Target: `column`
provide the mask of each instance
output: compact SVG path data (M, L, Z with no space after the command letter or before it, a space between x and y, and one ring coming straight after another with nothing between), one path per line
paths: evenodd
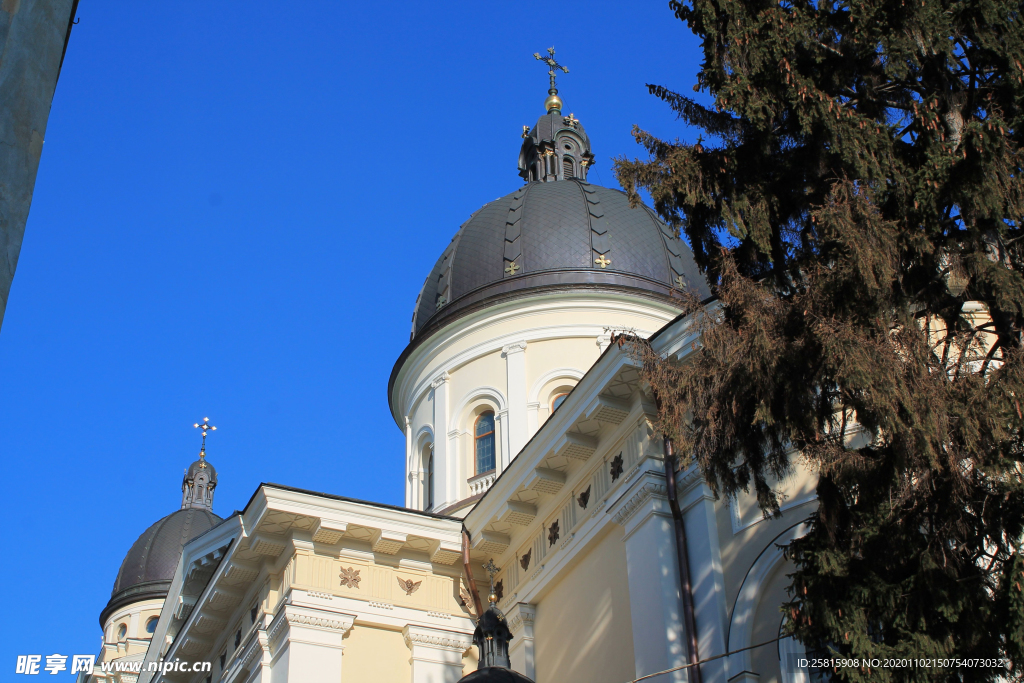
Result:
M634 646L635 674L639 677L686 664L687 660L677 559L672 518L663 474L652 470L642 473L609 509L616 523L623 526ZM659 682L683 683L688 680L685 670L659 676Z
M411 652L412 683L457 683L463 676L463 655L472 645L472 636L468 634L418 626L408 625L402 630L405 641Z
M509 649L511 668L531 679L535 679L534 625L536 609L534 605L527 603L517 603L509 609L506 615L507 624L513 636Z
M352 627L356 616L285 604L267 630L272 654L272 676L274 683L338 683L341 679L342 669L343 637Z
M686 534L700 659L727 653L726 637L728 621L728 612L713 495L695 466L678 480L680 506L682 510ZM723 658L701 666L704 683L726 683L729 673L727 659Z
M528 442L527 399L525 349L527 344L524 340L503 346L502 351L506 358L507 370L507 380L508 424L510 451L508 455L503 457L506 466Z
M434 509L439 511L454 501L454 489L450 487L449 481L454 477L455 464L449 456L447 433L448 425L448 388L450 379L447 372L443 372L430 384L433 392L434 467L435 471L433 496L435 502Z

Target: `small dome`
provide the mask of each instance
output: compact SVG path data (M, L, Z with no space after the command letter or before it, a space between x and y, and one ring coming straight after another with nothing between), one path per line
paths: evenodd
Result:
M193 479L195 475L201 471L205 470L208 476L208 479L211 484L217 484L217 476L215 468L213 467L211 463L203 458L201 458L190 465L185 476L185 480L189 480Z
M185 544L220 523L222 519L208 510L193 508L176 510L150 526L135 542L123 560L112 590L111 597L100 616L101 629L111 613L125 605L142 600L157 598L165 598Z
M674 290L689 289L705 300L711 293L687 246L645 204L631 209L626 193L573 179L531 183L480 208L459 230L430 273L420 293L414 313L411 340L421 338L462 315L506 299L512 299L548 290L614 290L662 300L672 300Z

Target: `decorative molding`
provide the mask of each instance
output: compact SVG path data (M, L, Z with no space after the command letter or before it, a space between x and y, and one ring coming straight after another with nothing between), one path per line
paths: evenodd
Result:
M403 636L407 646L411 649L416 645L464 653L472 647L472 636L468 634L462 634L454 632L429 629L408 625L403 630Z
M368 606L374 607L379 609L390 610L394 610L394 605L389 604L380 602L370 601Z
M432 380L430 385L432 389L437 389L442 385L450 381L450 376L447 371L443 372L433 380Z
M293 614L286 611L285 617L290 625L295 624L295 625L306 626L328 630L335 630L345 633L352 628L354 617L349 617L345 619L317 616L299 613ZM340 617L343 615L336 615Z
M549 543L549 547L554 545L559 539L559 520L555 519L551 524L548 529L548 534L547 539Z
M527 342L523 340L519 341L513 342L502 347L502 351L506 356L515 353L524 352L527 346Z
M536 614L535 607L528 603L518 603L509 610L509 616L507 620L507 624L511 632L515 634L525 626L532 627L535 622Z
M575 533L570 533L562 542L559 547L559 549L563 549L567 547L575 537Z
M451 620L452 616L448 613L432 611L428 611L427 616L429 617L446 620Z
M350 588L359 589L359 584L361 580L360 576L360 570L352 567L347 568L342 568L340 572L340 582L341 586Z
M581 492L576 498L577 502L581 509L586 510L589 502L591 492L592 484L587 486L587 490Z
M667 494L667 489L665 485L649 481L639 488L614 514L613 518L616 524L623 525L631 518L633 514L645 504L650 499L654 497L665 497Z
M620 478L623 472L623 461L622 454L621 452L613 458L610 463L610 470L611 482L615 482L619 478Z
M333 600L333 596L329 594L325 593L318 592L312 591L308 591L307 594L309 597L321 599L331 601L329 600Z
M530 564L532 553L532 547L520 557L520 565L525 572L528 569Z

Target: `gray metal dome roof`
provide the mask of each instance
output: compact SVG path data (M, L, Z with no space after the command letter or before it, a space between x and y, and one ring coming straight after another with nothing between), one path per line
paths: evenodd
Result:
M164 517L149 527L135 542L123 560L112 590L111 597L100 617L101 629L110 614L124 605L146 599L166 597L173 576L185 544L224 520L206 509L188 508L178 510Z
M711 293L688 248L647 206L630 207L626 193L573 179L531 183L482 207L463 224L428 276L417 301L413 317L411 340L422 338L455 318L501 299L517 298L541 290L587 288L620 290L658 299L671 299L674 290L689 289L705 300Z

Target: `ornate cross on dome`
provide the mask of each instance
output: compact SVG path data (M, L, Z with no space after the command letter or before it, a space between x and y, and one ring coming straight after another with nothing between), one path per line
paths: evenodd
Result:
M494 563L493 559L490 559L487 564L483 565L483 569L489 574L491 589L488 599L491 604L497 603L497 597L495 591L494 577L500 570Z
M611 263L611 259L606 258L602 253L599 258L595 259L595 263L600 265L601 269L605 269Z
M205 441L207 437L208 431L216 431L217 427L209 424L209 418L204 416L203 423L195 423L193 427L202 429L202 442L200 454L201 461L205 456ZM205 467L205 462L201 465Z
M556 70L560 70L565 73L569 73L569 69L562 65L558 64L554 58L555 52L554 47L547 48L548 56L544 57L539 53L534 53L535 59L545 62L550 68L549 72L550 82L550 88L553 95L556 91Z

